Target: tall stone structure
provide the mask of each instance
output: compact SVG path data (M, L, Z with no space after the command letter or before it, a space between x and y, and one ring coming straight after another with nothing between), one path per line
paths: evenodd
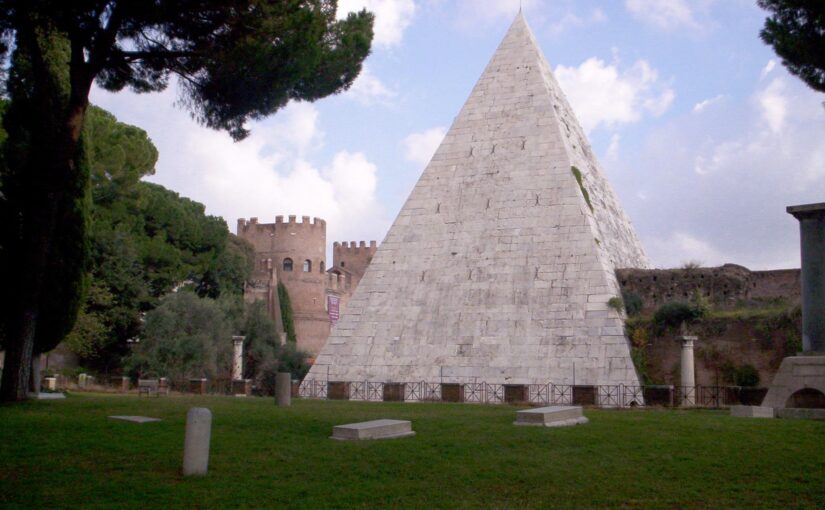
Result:
M397 217L306 379L316 380L405 382L409 381L478 382L520 384L553 382L559 384L638 384L620 312L607 305L610 299L621 295L614 271L618 267L648 267L647 259L631 225L599 167L588 142L525 21L519 14Z
M325 262L326 224L322 219L303 216L300 223L293 214L285 222L283 216L276 216L276 223L262 224L255 218L238 220L237 235L251 243L255 247L256 258L262 265L269 259L276 272L277 281L282 282L288 291L292 308L298 348L311 353L319 352L328 337L330 325L324 298L327 279ZM257 290L270 296L276 290L270 285L267 290Z

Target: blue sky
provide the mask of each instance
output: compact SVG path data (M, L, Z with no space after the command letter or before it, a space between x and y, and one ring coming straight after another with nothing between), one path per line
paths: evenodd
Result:
M755 269L799 267L798 224L784 212L785 205L825 201L825 95L815 93L786 71L771 50L757 38L766 14L747 0L522 0L525 15L653 263L657 267L675 267L692 259L712 266L732 261ZM376 39L362 75L348 92L310 104L293 104L269 119L251 125L252 135L241 143L195 124L185 111L175 107L176 88L157 94L108 93L95 89L91 101L113 112L121 120L145 128L161 153L155 176L148 178L207 205L207 213L224 216L233 232L237 218L257 216L263 222L273 221L276 215L320 216L328 221L327 240L381 240L519 9L519 0L339 0L339 13L366 7L376 13Z

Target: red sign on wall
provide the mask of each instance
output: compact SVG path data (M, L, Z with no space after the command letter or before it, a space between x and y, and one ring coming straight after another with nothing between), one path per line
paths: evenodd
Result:
M329 318L332 323L336 323L339 319L339 306L340 300L338 296L328 295L327 297L328 301L327 305L329 316Z

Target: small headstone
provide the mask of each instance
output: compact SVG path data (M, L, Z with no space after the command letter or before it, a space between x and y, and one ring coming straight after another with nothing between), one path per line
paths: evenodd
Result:
M764 418L774 418L775 415L772 407L753 406L741 405L735 405L730 407L730 416L735 417Z
M183 476L198 475L207 475L211 434L211 428L212 414L210 410L206 408L192 408L187 412L183 464Z
M404 420L381 419L371 421L335 426L331 438L338 440L353 440L386 439L415 436L415 432L411 428L411 422Z
M291 404L291 374L288 372L282 373L280 372L276 374L276 383L275 387L276 399L278 407L289 407Z
M109 416L110 419L119 420L135 423L144 423L157 422L161 421L161 419L143 416L121 415L123 416Z
M578 406L551 406L547 407L529 409L518 411L514 425L533 426L558 427L584 424L588 423L588 419L582 415L582 407Z

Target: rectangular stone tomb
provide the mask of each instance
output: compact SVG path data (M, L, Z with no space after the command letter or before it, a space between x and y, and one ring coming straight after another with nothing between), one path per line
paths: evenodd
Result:
M404 420L380 419L371 421L343 425L335 426L331 438L338 440L357 440L380 439L387 439L414 436L415 432L411 428L411 422Z
M733 417L767 418L774 418L774 409L770 407L743 405L735 405L730 407L730 415Z
M131 416L125 415L123 416L109 416L110 419L119 420L136 423L144 423L157 422L161 421L161 419L143 416Z
M588 419L582 415L582 407L578 406L549 406L547 407L528 409L517 412L515 425L555 427L570 426L588 423Z

